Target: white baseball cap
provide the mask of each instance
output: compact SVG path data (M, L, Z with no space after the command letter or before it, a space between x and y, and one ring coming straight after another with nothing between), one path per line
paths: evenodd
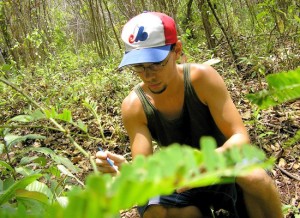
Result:
M121 37L125 44L125 53L119 67L120 68L128 65L144 63L150 63L161 62L166 58L170 51L171 45L177 43L177 36L176 25L173 19L167 15L163 13L155 12L145 12L138 15L127 22L124 27L122 33Z

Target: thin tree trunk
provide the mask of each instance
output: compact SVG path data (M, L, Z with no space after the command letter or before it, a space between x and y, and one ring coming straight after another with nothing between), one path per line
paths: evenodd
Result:
M221 22L216 13L213 6L212 5L210 0L207 0L207 2L217 22L225 37L230 50L231 54L233 60L237 71L240 71L241 68L237 62L238 62L238 58L235 51L233 46L231 42L232 40L231 36L229 36Z
M208 49L209 49L213 50L216 46L215 38L212 31L212 26L209 20L208 8L207 7L204 0L198 0L198 9L200 10L201 14L202 23L204 27L205 34L207 42Z
M98 32L96 26L97 25L96 22L95 13L93 8L93 4L92 0L88 0L89 4L90 12L91 19L93 32L95 44L96 44L96 49L98 54L102 59L103 55L99 44L100 39L98 35Z
M119 36L116 31L114 24L112 20L111 14L108 8L107 4L108 3L104 0L104 4L108 13L109 18L110 22L111 25L114 33L114 35L117 41L119 49L121 50L122 47L119 39Z
M187 6L185 18L182 23L182 26L185 33L188 28L189 30L189 24L192 19L191 18L192 12L191 14L192 10L192 6L193 0L189 0L187 4ZM192 33L191 31L192 37L194 37L193 31Z

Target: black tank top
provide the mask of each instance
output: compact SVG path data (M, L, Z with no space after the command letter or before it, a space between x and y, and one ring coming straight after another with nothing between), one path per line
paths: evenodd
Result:
M184 105L180 117L174 120L169 120L163 117L163 116L148 99L140 85L137 85L134 89L140 100L147 118L147 124L153 139L161 146L167 146L173 143L185 144L199 149L199 141L202 136L211 136L216 139L218 146L222 146L226 139L216 125L210 113L209 108L200 101L191 83L190 76L190 67L188 63L183 66L184 72Z

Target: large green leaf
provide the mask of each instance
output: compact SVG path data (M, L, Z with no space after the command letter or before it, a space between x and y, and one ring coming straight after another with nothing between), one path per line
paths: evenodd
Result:
M251 102L257 105L261 108L265 108L277 105L287 101L294 100L300 98L300 67L298 69L286 72L282 72L277 74L271 74L266 77L269 86L269 90L264 90L254 94L249 94L247 97Z
M26 200L31 199L36 200L45 204L48 204L48 199L46 195L40 192L35 191L31 191L24 189L20 189L16 190L16 198L20 200L21 198L24 199L28 199Z
M6 202L11 199L14 195L16 190L21 189L23 189L28 185L36 180L42 176L41 174L36 174L24 178L18 181L17 181L11 186L1 195L0 196L0 205L4 204Z
M123 165L119 176L113 178L108 175L89 175L87 182L85 191L72 191L70 195L69 202L64 213L65 217L91 217L97 214L103 217L109 217L114 214L117 214L119 210L129 208L135 205L142 205L150 198L158 195L171 194L175 189L188 186L190 188L232 182L236 176L245 174L256 168L263 168L272 166L272 160L265 160L265 154L253 145L246 145L239 147L235 147L233 152L229 150L224 153L219 153L215 151L216 143L212 138L203 138L201 141L201 151L194 149L190 147L177 144L162 149L158 152L148 157L141 156L137 156L132 163ZM221 161L220 164L215 162ZM238 154L238 158L234 157Z
M52 199L53 197L53 195L51 191L46 184L38 181L35 181L33 182L26 187L26 190L34 192L38 192L43 194L48 197L46 198L48 199Z

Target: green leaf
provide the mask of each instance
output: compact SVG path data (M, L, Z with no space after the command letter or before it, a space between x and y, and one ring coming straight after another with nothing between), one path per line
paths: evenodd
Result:
M83 131L84 131L86 134L88 130L87 125L86 125L81 121L83 120L78 120L77 126Z
M56 199L60 206L64 207L65 208L68 204L68 198L63 196L59 197L56 198Z
M271 74L266 77L269 86L269 90L264 90L254 94L248 94L247 97L251 102L257 105L261 108L266 108L280 104L287 101L294 100L300 98L300 68L292 71L277 73L279 74Z
M185 145L174 144L160 150L149 157L137 156L131 163L123 164L120 175L114 178L109 175L89 175L87 179L85 190L74 189L68 194L69 198L69 202L64 211L62 217L93 217L100 213L102 217L112 217L122 209L130 208L134 205L142 205L151 197L172 193L177 188L186 186L190 188L199 187L215 184L233 182L235 177L239 175L243 175L258 167L270 167L273 162L265 159L264 153L254 146L247 145L235 148L236 150L230 153L230 149L221 154L215 151L216 146L215 139L204 137L201 141L201 151L195 149ZM201 167L208 165L209 170L204 171L200 171ZM239 154L237 158L230 156L235 154ZM69 175L69 172L64 173Z
M26 188L26 190L30 191L39 192L46 196L48 199L52 199L53 197L53 195L51 191L46 184L43 183L38 181L34 181L33 183L29 184Z
M36 174L24 178L16 182L11 186L1 195L0 196L0 205L4 204L6 202L11 199L14 195L16 190L25 188L28 185L42 176L41 174Z
M13 66L9 64L3 64L1 68L2 70L7 72L11 70Z
M45 114L40 110L39 109L35 110L33 113L29 114L34 118L35 122L36 120L45 119L46 118Z
M0 143L0 154L2 154L5 148L5 145L2 143Z
M201 148L202 153L203 151L203 159L204 165L207 170L208 171L212 171L216 169L217 168L218 160L215 150L216 148L216 142L213 138L209 137L202 137L200 140Z
M38 134L29 134L24 136L20 136L11 134L7 134L4 138L4 139L6 142L6 144L9 150L10 146L11 146L17 143L22 141L26 141L28 139L43 139L47 138L43 136Z
M4 161L0 160L0 166L4 167L9 170L11 171L15 171L14 170L9 164Z
M36 163L40 165L41 166L45 166L47 162L47 161L45 157L34 156L30 157L27 156L23 157L20 161L20 165L25 165L31 163Z
M28 176L36 174L40 171L41 171L41 169L33 170L32 167L16 167L15 170L16 172L24 176Z
M73 173L77 173L79 172L79 168L74 165L69 159L58 155L52 155L53 160L58 164L62 164L66 167Z
M79 172L79 168L74 165L69 159L62 156L56 154L55 152L48 148L42 147L38 147L40 148L30 148L29 150L38 152L42 153L46 155L50 155L53 160L58 164L62 164L66 167L73 173L77 173Z
M32 199L36 200L45 204L48 204L48 199L46 195L40 192L35 191L31 191L24 189L18 189L20 190L16 190L16 198L18 199L22 198L25 199Z
M58 115L58 114L54 108L51 108L51 110L44 110L45 114L47 118L51 118L55 119Z
M64 167L66 166L61 165L57 165L58 168L61 172L62 173L66 175L75 179L80 185L84 186L84 183L82 182L74 175L66 168Z
M21 122L25 122L25 123L39 120L41 119L45 119L46 117L44 113L40 110L38 109L27 115L20 115L16 116L11 119L10 120L10 121Z
M60 114L59 115L53 107L51 110L46 110L44 111L46 115L47 118L59 119L60 120L71 123L73 122L72 119L71 111L66 109L63 109L63 113Z
M57 114L59 115L55 118L71 123L72 122L72 118L71 111L66 109L64 109L62 114Z
M31 122L35 119L31 116L29 115L20 115L16 116L10 119L10 121L23 122L27 122L25 123L30 122Z
M48 155L50 155L52 158L52 156L56 156L55 152L52 150L48 148L44 147L32 147L27 150L38 152L43 154L47 156Z

